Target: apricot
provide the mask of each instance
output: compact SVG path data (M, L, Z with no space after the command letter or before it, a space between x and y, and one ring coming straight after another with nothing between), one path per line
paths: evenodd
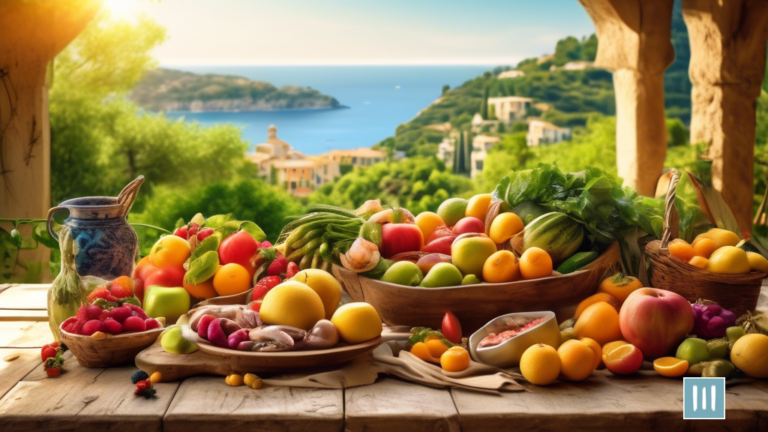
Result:
M470 364L470 356L466 349L460 346L455 346L450 348L441 355L440 362L442 369L448 372L459 372L467 369Z
M560 346L557 351L561 361L561 376L570 381L582 381L591 375L594 370L595 358L596 354L589 345L579 340L569 340Z
M482 274L483 279L489 283L499 283L515 281L520 278L520 274L517 259L512 251L502 250L491 255L486 261L483 267Z
M617 313L620 310L621 304L617 299L610 294L603 292L598 292L580 302L575 312L574 317L578 319L586 308L594 304L599 302L603 302L607 303L616 309Z
M553 263L549 254L541 248L535 247L530 247L522 255L519 262L520 273L524 279L535 279L550 276L553 270Z
M605 302L598 302L586 308L578 319L574 327L575 332L579 338L590 338L603 345L609 342L621 339L622 335L619 323L619 314L614 307Z
M705 258L709 258L714 251L718 249L717 243L713 240L709 238L701 238L694 242L693 248L695 252L696 256L700 256Z
M688 262L694 257L696 253L693 247L682 239L674 239L668 246L669 253L674 257L684 261Z

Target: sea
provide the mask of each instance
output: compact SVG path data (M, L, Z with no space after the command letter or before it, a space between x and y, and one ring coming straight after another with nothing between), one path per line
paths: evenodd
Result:
M448 84L453 88L492 69L492 65L448 65L444 66L189 66L172 68L198 73L230 74L268 82L276 86L295 85L314 88L324 94L335 97L346 109L227 112L168 112L166 116L197 122L204 126L228 123L241 128L244 139L248 141L251 149L266 141L268 127L273 123L277 128L278 137L289 143L297 150L309 155L324 153L330 150L369 147L386 138L394 135L397 126L412 119L416 114L440 97L443 85Z

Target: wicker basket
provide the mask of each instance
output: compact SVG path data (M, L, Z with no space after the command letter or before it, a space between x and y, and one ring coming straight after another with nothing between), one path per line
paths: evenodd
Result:
M670 255L667 247L670 241L677 236L678 230L679 216L674 205L677 185L680 177L678 171L673 171L665 202L664 228L662 239L652 241L645 246L645 252L650 283L653 287L668 290L679 294L691 302L701 299L714 301L724 308L730 310L739 316L748 311L755 311L761 289L762 282L768 275L755 271L744 274L718 274L698 268Z
M158 328L142 332L134 333L126 333L118 335L108 335L101 341L88 336L69 333L61 329L61 340L72 352L80 365L90 368L100 368L133 363L136 355L154 343L165 328Z

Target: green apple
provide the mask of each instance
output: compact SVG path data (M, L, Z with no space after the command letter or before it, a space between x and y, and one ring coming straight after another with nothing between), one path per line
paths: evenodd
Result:
M472 274L467 274L463 279L461 284L464 285L469 285L480 284L481 282L479 278L476 275Z
M171 354L189 354L198 350L197 345L187 340L183 336L181 327L177 326L173 326L173 327L166 329L161 336L161 345L164 350L165 351Z
M165 317L167 325L175 324L179 317L189 311L191 302L189 294L184 288L178 287L171 288L154 285L149 287L145 293L143 307L147 315L152 318Z
M462 281L462 277L461 273L457 267L448 263L439 263L432 267L420 284L421 287L426 287L430 288L439 287L454 286L461 285Z
M687 338L679 346L676 353L676 358L688 361L689 365L692 365L709 360L709 351L707 345L707 341L699 338Z
M423 278L422 270L414 263L409 261L400 261L393 264L384 274L381 279L381 281L400 285L413 286L418 286L421 282Z

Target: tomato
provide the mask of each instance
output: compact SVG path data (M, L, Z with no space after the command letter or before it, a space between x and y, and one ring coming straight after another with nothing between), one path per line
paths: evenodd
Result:
M258 250L258 243L250 234L244 231L239 231L229 236L223 240L218 250L220 262L223 265L233 263L238 264L248 269L252 268L250 262Z
M157 269L154 272L150 273L144 281L144 288L154 285L165 287L183 287L183 279L186 272L183 267L169 267L165 268Z
M460 323L457 317L451 312L446 312L443 319L442 324L441 331L444 336L451 342L455 344L460 344L463 335Z

